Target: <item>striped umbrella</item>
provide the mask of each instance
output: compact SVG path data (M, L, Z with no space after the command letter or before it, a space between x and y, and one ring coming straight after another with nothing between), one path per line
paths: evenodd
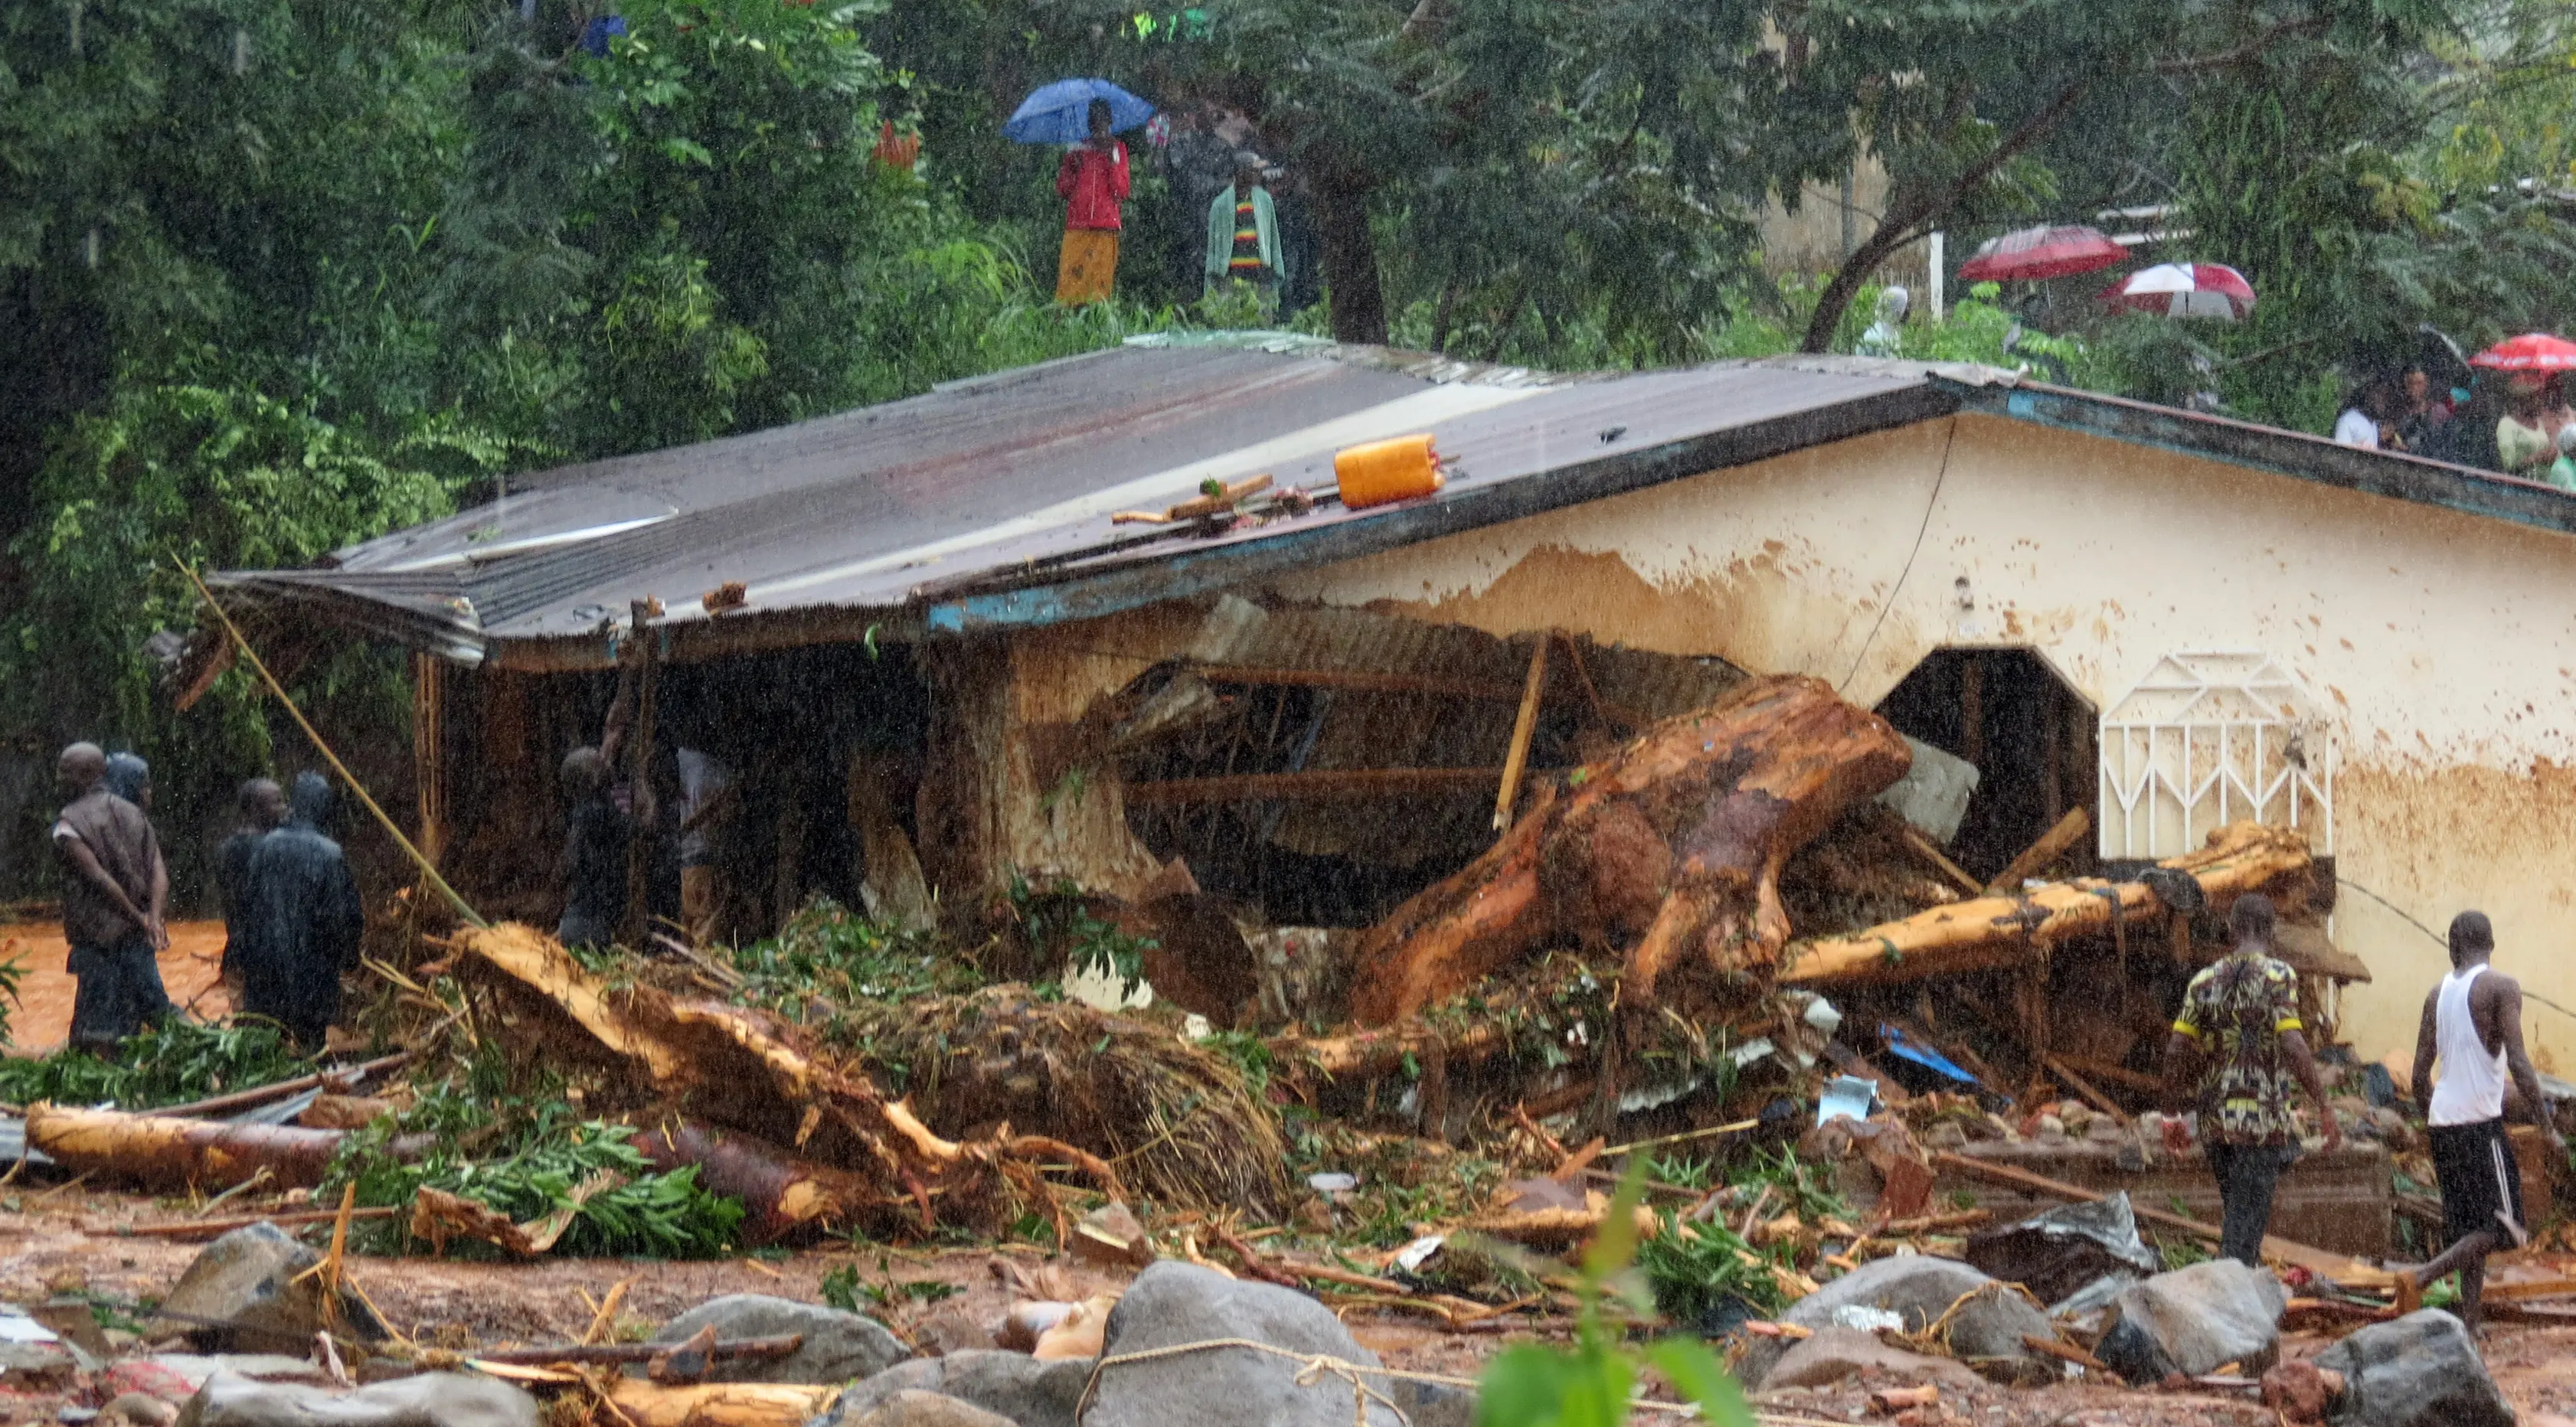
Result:
M2252 312L2257 299L2252 287L2238 271L2223 264L2163 264L2138 271L2100 293L2101 300L2113 306L2153 315L2239 320Z

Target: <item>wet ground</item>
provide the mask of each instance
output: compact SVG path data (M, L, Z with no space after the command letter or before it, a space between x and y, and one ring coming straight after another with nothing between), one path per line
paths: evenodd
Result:
M0 965L16 959L23 969L17 1004L9 1013L11 1049L18 1054L40 1054L59 1047L67 1040L76 982L66 969L68 948L58 923L0 923ZM174 1003L203 1019L215 1019L230 1012L229 998L220 984L219 963L226 933L218 921L194 921L170 924L171 944L158 958L165 990Z
M631 1338L700 1301L727 1293L756 1292L817 1301L823 1276L847 1264L885 1297L879 1316L925 1349L978 1345L983 1326L998 1320L1013 1295L995 1277L993 1249L914 1250L843 1246L780 1257L677 1263L599 1259L551 1259L519 1264L360 1258L350 1270L356 1282L395 1329L423 1344L459 1347L578 1339L591 1325L599 1302L623 1281L620 1335ZM186 1218L187 1203L87 1193L75 1186L57 1193L0 1191L0 1299L22 1302L81 1289L127 1302L158 1298L202 1246L118 1235L118 1226ZM2074 1380L2034 1390L1988 1386L1952 1395L1935 1411L1911 1420L1966 1427L2278 1427L2278 1418L2249 1392L2140 1390ZM2488 1362L2506 1396L2532 1427L2576 1427L2549 1417L2576 1413L2576 1329L2496 1326L2488 1341ZM1397 1369L1470 1376L1512 1342L1563 1338L1563 1325L1468 1335L1360 1308L1344 1315L1355 1336ZM1903 1384L1856 1382L1766 1396L1757 1405L1778 1418L1832 1423L1887 1421L1867 1408L1869 1387ZM1123 1275L1059 1261L1079 1292L1109 1286ZM2324 1335L2294 1334L2284 1340L2285 1357L2310 1357L2331 1343ZM1001 1254L1034 1268L1048 1261L1024 1249Z

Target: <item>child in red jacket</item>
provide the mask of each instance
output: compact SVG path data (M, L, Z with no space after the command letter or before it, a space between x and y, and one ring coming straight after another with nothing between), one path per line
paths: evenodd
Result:
M1065 154L1056 181L1057 192L1069 201L1055 299L1067 307L1105 300L1113 294L1121 227L1120 202L1131 193L1127 150L1111 131L1111 106L1106 100L1094 99L1088 108L1089 140Z

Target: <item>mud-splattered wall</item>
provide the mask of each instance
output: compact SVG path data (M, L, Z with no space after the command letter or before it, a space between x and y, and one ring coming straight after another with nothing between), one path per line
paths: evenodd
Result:
M2410 1043L2423 994L2445 965L2440 945L2406 917L2438 930L2461 907L2481 906L2497 919L2503 965L2541 996L2576 1007L2576 835L2576 625L2565 592L2576 587L2576 538L2000 417L1968 415L1811 450L1282 580L1280 595L1385 609L1506 634L1550 625L1661 652L1719 655L1755 671L1812 673L1873 704L1937 647L2031 647L2099 708L2117 702L2164 655L2182 651L2268 652L2303 679L2342 736L2336 843L2343 888L2335 932L2376 976L2349 996L2345 1026L2358 1051L2374 1058ZM2576 1068L2576 1017L2535 1005L2530 1023L2543 1067Z

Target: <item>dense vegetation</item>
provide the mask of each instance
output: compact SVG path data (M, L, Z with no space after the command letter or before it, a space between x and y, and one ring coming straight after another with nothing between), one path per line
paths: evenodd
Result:
M2154 205L2195 235L2188 257L2237 263L2265 295L2254 322L2216 329L2058 309L2070 376L2161 400L2212 391L2243 415L2321 429L2356 365L2431 321L2468 343L2565 321L2576 296L2573 20L2546 0L1746 0L1216 0L1167 13L1097 0L624 0L77 0L0 9L0 740L22 760L76 733L134 744L161 762L164 810L198 809L267 756L267 720L237 673L184 719L155 695L194 611L172 564L285 566L475 498L511 472L772 425L1182 322L1248 324L1258 312L1197 310L1190 214L1143 139L1119 304L1066 314L1046 301L1059 214L1049 152L1005 143L998 122L1030 85L1073 72L1114 77L1180 111L1219 105L1242 115L1313 214L1328 302L1296 317L1306 330L1557 367L1658 364L1852 342L1867 318L1876 259L1938 227L1954 247L2021 222ZM1759 245L1765 205L1836 183L1858 161L1883 166L1891 189L1839 273L1769 275ZM398 729L395 667L361 649L304 661L298 678L315 695ZM1907 334L1909 352L1998 359L2010 318L1998 295ZM925 141L912 169L873 156L886 123ZM623 34L589 31L613 7Z

